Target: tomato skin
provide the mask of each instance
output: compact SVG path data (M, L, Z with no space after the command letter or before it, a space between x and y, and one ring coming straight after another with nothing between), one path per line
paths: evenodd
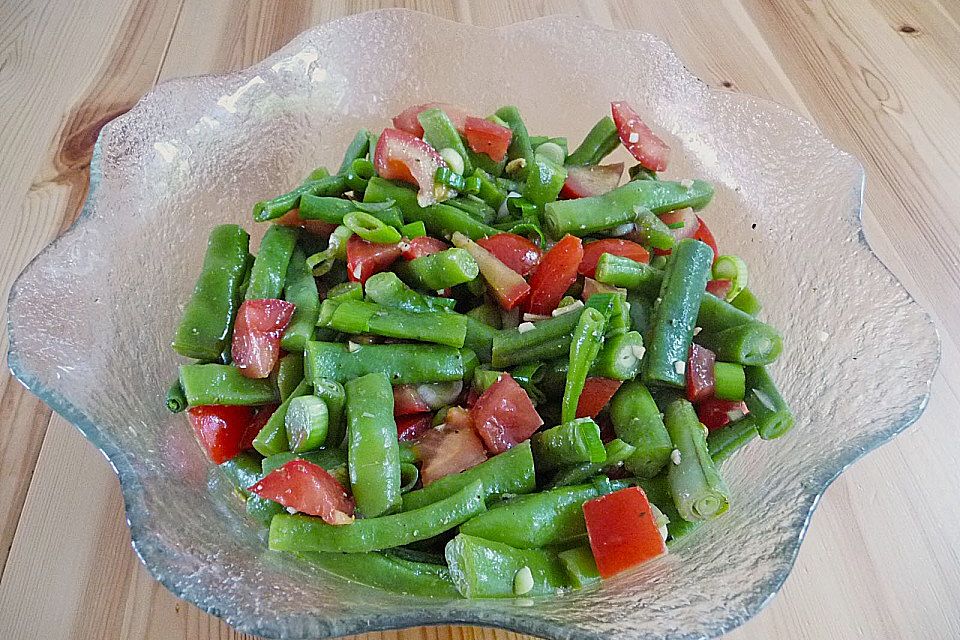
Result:
M714 279L708 281L706 287L707 292L723 300L725 300L732 287L732 281L725 279Z
M698 216L696 217L698 224L696 232L692 237L710 246L713 251L714 259L714 263L719 255L719 252L715 238L705 222Z
M749 411L744 401L734 401L722 400L712 397L710 397L696 405L696 412L701 423L711 431L718 429L733 421L730 414L739 412L742 415L747 415Z
M418 202L422 208L437 202L437 190L434 179L437 169L447 165L436 150L424 141L410 133L397 129L385 129L380 136L374 153L373 162L377 173L381 178L406 182L419 187Z
M589 541L601 577L608 578L667 553L667 547L658 529L652 509L644 492L638 487L630 487L587 501L583 506Z
M416 385L412 384L406 384L393 386L394 410L394 416L403 416L422 413L429 412L431 408L421 396Z
M670 150L669 146L653 132L640 118L631 105L624 101L611 102L611 108L613 119L617 127L621 143L642 166L653 171L662 171L667 168Z
M294 459L276 469L248 489L252 493L303 513L320 517L329 524L337 525L348 524L353 521L355 503L336 479L320 466L301 459Z
M279 406L278 404L269 404L259 408L247 428L241 446L242 451L248 450L253 448L253 441Z
M543 423L527 393L509 374L503 373L497 381L483 392L471 410L473 425L488 450L492 453L501 453L529 438Z
M273 223L278 225L302 228L310 233L324 237L329 237L336 228L336 224L325 222L321 220L305 220L299 217L299 209L294 209L273 221Z
M505 232L482 238L475 242L491 253L499 260L522 276L526 276L532 272L540 262L543 255L538 246L526 238L515 234Z
M409 261L421 257L437 253L450 248L450 245L440 239L429 236L422 236L420 237L411 239L402 244L401 249L401 254L404 259Z
M348 279L355 282L365 283L369 277L390 267L402 253L398 244L382 244L365 241L356 235L352 235L347 242L347 259L346 263Z
M615 163L617 164L603 165L571 166L567 168L568 174L560 194L561 199L572 199L602 195L618 186L624 167L624 163Z
M396 418L398 437L399 441L409 441L414 440L431 428L433 417L432 413L417 413L419 414L398 415Z
M482 118L472 117L466 117L463 131L470 149L476 153L484 153L495 162L500 162L505 157L512 138L512 131L508 128Z
M424 487L445 476L461 472L485 461L487 457L483 444L475 431L469 427L457 427L445 426L441 428L429 429L418 443L417 448L422 462L420 476Z
M277 299L256 299L244 301L239 308L235 322L231 348L231 356L234 364L245 377L259 379L268 377L278 362L280 351L280 341L284 332L292 317L295 307L292 303Z
M465 250L471 255L478 265L480 272L488 287L502 309L509 310L514 308L527 298L531 290L529 285L522 276L502 262L496 256L462 234L456 233L453 237L453 241L456 246Z
M550 315L564 295L577 278L577 272L583 257L584 250L580 238L567 234L547 252L530 279L531 293L524 308L525 312L541 315Z
M693 342L690 348L685 372L687 399L694 403L713 396L715 384L714 366L716 358L715 354L710 350Z
M460 108L450 104L437 102L430 102L409 107L393 118L392 122L395 128L409 133L417 137L423 137L424 131L418 119L419 113L432 108L439 108L449 117L458 131L463 132L468 115Z
M624 381L598 377L587 378L579 399L575 417L580 418L588 417L594 419L609 402Z
M247 431L254 417L254 408L245 406L205 405L192 407L187 410L188 417L198 440L211 460L216 464L220 464L233 458L242 451Z
M607 238L588 243L583 246L583 257L578 268L579 274L594 278L597 264L602 254L607 253L628 258L638 262L648 263L650 256L648 251L642 246L632 241L618 238Z

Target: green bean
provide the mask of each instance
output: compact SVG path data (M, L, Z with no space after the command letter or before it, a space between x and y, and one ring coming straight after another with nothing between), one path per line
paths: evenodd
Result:
M708 275L714 253L707 244L691 239L685 239L678 243L671 256L661 288L659 302L655 307L653 323L647 348L642 375L643 382L683 388L685 382L684 369Z
M383 373L373 373L347 381L345 385L347 404L348 459L351 489L359 512L366 518L373 518L392 512L400 506L400 465L396 423L393 416L393 395L389 379ZM374 549L311 549L335 551L365 551Z
M762 309L762 305L755 295L748 287L744 287L742 291L731 301L731 305L752 316L756 316Z
M328 446L335 447L340 446L346 436L346 396L344 386L337 382L323 378L314 378L313 382L315 395L326 403L329 416L328 432L326 439Z
M285 418L292 399L306 395L310 393L310 385L308 381L303 381L296 388L277 408L264 425L253 441L254 448L264 456L269 456L289 450L289 443L287 439L285 424Z
M525 596L533 597L551 594L572 585L555 552L538 549L517 549L505 544L459 534L446 545L445 554L452 581L463 596L469 598L487 598Z
M567 166L580 165L598 165L602 160L619 146L620 142L618 132L615 124L609 116L605 116L593 126L579 146L567 157L566 162Z
M608 338L594 361L589 375L620 380L631 380L640 372L644 350L644 344L640 333L633 331L628 332Z
M302 353L288 353L279 360L276 371L275 380L281 402L286 400L304 379L304 365Z
M371 552L365 553L331 553L310 552L297 554L300 558L348 581L396 593L426 598L455 598L460 595L451 582L446 566L412 561L386 553Z
M483 486L483 495L488 502L505 494L527 494L536 490L536 481L533 456L529 442L524 442L473 467L457 474L445 476L418 490L403 495L403 511L415 510L448 497L474 482L480 482Z
M589 545L583 545L557 553L558 557L572 582L574 588L580 589L600 581L600 575Z
M504 106L496 111L496 116L502 120L512 131L512 138L507 153L507 157L510 162L521 158L520 169L516 173L517 177L521 179L526 178L527 168L534 163L534 154L527 129L518 110L515 106Z
M281 346L286 351L302 351L306 342L311 339L315 330L320 304L318 291L315 280L310 269L306 265L306 258L304 253L298 246L292 254L286 276L284 292L284 299L295 305L294 313L282 337Z
M535 434L531 439L531 443L537 468L542 471L583 463L603 463L606 459L606 452L600 436L599 426L590 418L579 418Z
M369 148L372 154L373 149L369 147L369 139L370 133L365 129L361 128L348 146L338 171L339 174L345 174L349 171L354 160L366 157Z
M566 382L561 405L561 421L567 423L575 419L578 403L589 371L603 343L603 334L605 321L602 313L593 308L587 307L582 312L572 335L569 356L569 362Z
M770 325L757 321L747 323L715 332L705 328L698 336L697 342L714 352L717 358L743 365L765 365L773 363L782 351L782 339L779 333Z
M468 314L464 316L466 319L466 332L463 346L475 352L481 363L491 363L492 355L493 342L498 332L498 330Z
M326 326L333 329L347 333L373 334L387 337L437 343L459 348L463 346L466 334L467 321L464 315L443 311L412 312L368 302L348 301L337 306Z
M400 277L414 287L432 291L441 290L473 280L479 275L479 268L476 262L466 250L455 247L436 253L419 257L397 266L397 272Z
M650 299L635 291L628 291L627 299L629 304L630 323L633 330L643 335L647 334L652 324L653 312L654 308Z
M424 223L421 221L416 221L403 225L400 229L401 233L404 238L411 239L426 236L427 232Z
M298 453L286 451L265 457L262 461L262 475L266 475L294 459L300 459L308 461L330 471L347 463L347 456L345 451L340 448L325 447L316 450Z
M364 194L364 202L381 202L387 200L393 200L402 212L406 222L423 222L428 232L436 236L449 236L458 231L474 240L498 233L497 230L473 218L464 211L442 203L434 204L424 208L419 206L416 193L413 189L375 177L370 179Z
M400 489L402 494L410 491L415 487L419 480L419 470L417 466L411 463L407 463L401 462L400 469L401 485Z
M329 415L327 407L323 400L313 395L305 395L290 400L284 422L289 445L294 454L316 450L325 444L329 426Z
M772 439L780 437L787 433L793 426L795 421L792 412L784 400L765 367L757 366L747 366L745 370L746 386L745 401L752 417L755 422L761 438L766 439Z
M648 478L657 475L669 461L673 446L671 439L657 406L648 389L641 382L636 381L623 384L610 402L610 417L617 436L634 447L635 451L625 462L626 468L637 477Z
M376 170L372 161L365 158L356 158L351 163L348 175L352 173L361 179L368 180L376 174Z
M270 528L269 549L279 551L317 551L358 553L385 549L431 538L455 527L485 510L482 484L475 481L449 497L419 509L395 514L356 520L348 525L330 525L317 518L308 516L280 514L274 517Z
M402 282L396 274L388 271L375 274L368 279L364 286L367 298L371 301L387 307L392 307L410 312L438 312L452 309L456 302L453 298L428 296L415 291Z
M268 379L255 379L247 378L235 366L216 364L189 364L180 366L180 382L189 406L214 405L238 405L251 406L268 404L276 402L278 398L277 390Z
M468 311L466 315L486 325L491 328L498 330L502 327L502 319L500 307L491 301L487 301Z
M387 225L372 215L358 211L344 215L343 224L363 239L369 242L381 244L395 244L401 240L401 235L398 229Z
M328 378L342 383L346 381L369 373L378 372L386 374L393 384L444 382L464 379L464 356L460 349L439 345L405 344L373 345L362 345L352 351L344 344L311 341L307 343L305 361L308 380L314 381L320 378Z
M543 363L539 362L528 362L513 368L510 372L515 381L520 384L530 397L534 404L542 404L546 399L543 393L539 390L538 385L543 377Z
M242 452L232 459L218 465L219 469L223 472L230 481L236 491L245 499L250 495L247 489L260 479L261 457L251 452Z
M539 207L556 200L563 186L567 176L567 170L561 165L541 154L535 154L533 164L527 167L525 186L523 192L523 196L532 203Z
M482 394L485 390L494 384L504 372L479 368L475 370L473 380L473 387L477 392Z
M673 461L668 467L668 478L672 495L678 511L682 518L689 521L707 520L719 516L727 510L729 505L728 491L709 453L703 428L691 404L687 400L679 399L670 403L665 409L665 423L676 451Z
M527 362L550 359L542 350L538 352L536 347L549 345L551 353L559 348L560 354L568 353L572 338L572 333L578 323L583 310L578 309L535 323L534 328L523 332L518 329L502 330L494 337L492 347L492 364L496 367L506 367Z
M601 463L586 463L560 470L553 478L549 486L553 488L580 484L598 475L606 469L614 469L621 465L634 454L635 448L617 437L605 445L606 460Z
M246 500L246 510L249 515L262 525L269 527L271 521L274 516L281 513L286 513L285 508L278 503L251 493Z
M763 324L751 315L737 308L733 305L711 294L705 294L701 303L701 308L698 317L698 324L706 331L716 333L732 328L744 325L757 324ZM777 333L771 326L770 331Z
M663 272L650 266L624 257L611 254L602 254L597 264L595 279L599 282L609 285L638 291L651 298L656 297L662 284Z
M268 229L261 242L258 254L251 269L250 280L246 293L246 300L263 299L276 299L280 297L284 284L289 264L298 236L297 228L271 225Z
M494 209L478 197L470 195L449 199L445 204L461 209L470 215L475 219L488 224L493 223L497 216L497 210Z
M366 203L335 197L312 196L308 194L302 197L299 212L300 217L305 220L318 220L331 224L343 224L344 218L350 214L359 212L368 214L382 222L393 227L401 227L403 221L401 212L392 200Z
M707 438L708 449L715 464L719 465L746 444L759 435L757 429L756 422L752 416L747 416L711 432Z
M253 210L253 217L256 222L264 222L278 218L294 209L299 207L301 198L305 194L324 196L339 196L348 190L346 178L340 175L335 175L304 183L286 194L267 200L256 203Z
M650 502L659 509L669 520L667 527L670 540L674 542L697 529L703 523L699 521L691 522L682 518L676 507L670 488L670 484L666 475L661 475L655 478L640 480L639 484Z
M453 123L444 111L438 108L423 110L417 117L424 130L423 140L439 151L448 148L456 152L462 158L464 165L462 176L472 173L473 169L465 147Z
M656 249L667 250L671 249L675 243L675 239L669 227L658 217L646 208L638 208L636 211L636 231L644 243L649 245Z
M715 381L714 394L718 399L727 400L743 400L745 392L745 379L744 368L740 365L732 363L716 361L714 365L714 373Z
M628 174L631 181L636 180L659 180L657 172L646 168L639 164L631 166L628 170Z
M544 208L544 219L546 227L552 237L559 238L568 233L579 236L586 236L636 221L638 209L647 209L657 214L686 207L701 208L709 202L713 194L713 187L708 183L697 180L688 188L677 182L655 181L639 181L629 182L602 195L547 203Z
M166 394L165 400L165 404L168 410L172 413L178 413L184 411L188 405L187 400L178 376L171 384Z
M331 176L329 171L326 167L322 166L313 170L307 177L303 182L310 182L322 179Z
M490 173L478 168L473 172L473 177L477 178L479 182L479 188L476 195L493 209L497 212L505 201L507 193L498 186Z
M192 295L185 308L172 344L173 350L185 357L208 361L217 360L229 344L228 337L232 330L233 318L239 305L241 284L248 270L249 235L237 225L220 225L211 230L202 269Z

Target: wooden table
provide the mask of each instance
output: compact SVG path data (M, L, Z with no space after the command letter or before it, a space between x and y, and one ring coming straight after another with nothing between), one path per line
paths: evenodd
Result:
M790 579L772 605L730 638L960 638L960 442L956 422L960 409L960 370L956 338L960 330L960 4L954 0L688 0L628 2L424 0L399 4L480 25L502 25L550 13L573 13L600 24L654 32L669 41L689 67L708 84L773 98L815 121L829 137L864 160L868 176L864 221L872 246L939 323L944 359L926 413L915 427L852 468L826 493ZM122 112L159 81L178 76L238 69L256 62L314 23L393 2L283 0L279 2L105 0L5 2L0 13L0 290L4 300L12 281L29 259L71 223L85 195L91 147L102 124ZM0 636L10 639L99 638L203 639L241 636L216 619L173 597L150 577L132 553L116 478L105 459L69 425L3 371L0 381ZM481 629L444 627L369 635L364 638L507 638L516 634ZM6 353L7 335L1 333L0 351Z

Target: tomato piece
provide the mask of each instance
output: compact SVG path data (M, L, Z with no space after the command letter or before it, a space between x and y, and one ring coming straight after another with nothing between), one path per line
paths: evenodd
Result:
M320 517L329 524L337 525L350 524L354 519L354 502L336 479L320 466L301 459L294 459L277 468L248 489L252 493L303 513Z
M686 368L686 384L687 398L692 402L697 402L712 396L714 392L715 383L714 366L716 358L715 354L710 350L693 342L690 348Z
M639 487L629 487L585 502L583 508L589 541L601 577L609 578L630 568L666 554L667 548L658 528L653 511L645 494Z
M641 119L631 105L623 101L611 102L612 115L617 128L621 142L631 155L644 167L653 171L664 171L668 166L670 147L656 135L652 131Z
M417 446L421 462L420 476L424 487L445 476L461 472L485 461L486 453L484 446L476 432L471 427L456 427L446 426L439 429L431 429L421 438Z
M508 128L482 118L472 117L466 117L463 131L470 149L476 153L484 153L495 162L499 162L505 157L512 138L512 131Z
M350 281L365 283L369 277L390 267L402 253L399 244L385 244L368 242L356 235L352 235L349 239L347 245L347 274Z
M698 215L696 218L698 223L696 231L692 237L705 243L713 249L714 263L719 255L719 252L716 241L712 233L703 220Z
M422 397L418 390L417 385L409 384L397 385L393 387L394 407L394 416L402 416L421 413L430 411L430 407Z
M193 406L187 410L189 420L198 440L211 460L216 464L220 464L233 458L242 451L246 433L254 415L253 407L216 405Z
M725 279L716 279L707 281L706 290L707 292L721 299L726 299L727 294L729 293L732 287L732 281Z
M460 428L473 427L473 420L470 410L457 406L452 406L447 411L444 417L444 424L453 427Z
M400 415L396 417L398 437L399 441L407 441L414 440L427 431L432 427L433 414L427 413L419 413L408 415Z
M235 322L231 348L233 364L248 378L267 378L279 360L281 338L293 314L295 307L292 303L277 299L258 299L244 301L239 308Z
M446 187L435 183L434 177L438 168L447 166L445 162L435 149L419 138L407 132L396 129L385 129L382 133L375 149L373 161L377 173L381 178L406 182L418 186L419 190L417 198L420 206L425 207L449 196Z
M695 405L699 421L706 426L708 430L716 430L732 422L740 419L749 413L747 406L743 401L720 400L713 396Z
M242 451L248 450L253 448L253 441L279 406L278 404L270 404L261 407L257 410L252 420L247 427L241 446Z
M472 409L473 425L489 451L493 453L501 453L529 438L543 423L526 391L507 373L500 375L497 381L483 392Z
M621 380L598 377L591 377L586 379L583 389L579 398L576 413L576 418L595 418L608 403L622 384Z
M299 209L294 209L273 221L273 223L278 225L302 228L310 233L324 237L329 237L336 228L336 224L325 222L321 220L305 220L299 217Z
M475 242L494 255L497 259L522 276L526 276L534 270L541 260L542 252L536 244L524 237L511 233L505 232L482 238Z
M393 118L392 122L395 128L409 133L420 138L424 135L424 131L418 119L419 113L432 108L439 108L448 116L459 132L463 133L468 114L458 107L450 104L437 102L431 102L409 107Z
M529 296L531 288L521 275L496 258L493 254L462 234L454 233L453 240L455 246L466 250L477 263L481 274L489 287L501 308L509 310L514 308Z
M568 234L553 246L545 255L530 279L531 292L524 309L528 313L543 315L550 315L577 277L578 268L583 258L583 247L580 239Z
M618 238L607 238L588 243L583 246L583 257L578 268L578 273L592 278L595 274L597 264L602 254L606 253L629 258L635 261L645 263L649 262L649 252L642 246L632 241Z
M617 187L623 172L624 164L620 163L604 165L567 166L567 176L560 194L560 198L571 199L602 195Z
M409 261L414 259L439 252L451 248L448 244L442 240L429 236L423 236L411 239L401 244L401 254L404 259Z

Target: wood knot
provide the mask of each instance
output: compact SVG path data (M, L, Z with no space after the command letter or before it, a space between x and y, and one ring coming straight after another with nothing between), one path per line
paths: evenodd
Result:
M917 29L909 25L902 25L899 29L900 32L906 34L912 34L917 33Z
M732 82L728 81L729 80L725 80L721 82L721 85L726 88L730 88L733 86Z

